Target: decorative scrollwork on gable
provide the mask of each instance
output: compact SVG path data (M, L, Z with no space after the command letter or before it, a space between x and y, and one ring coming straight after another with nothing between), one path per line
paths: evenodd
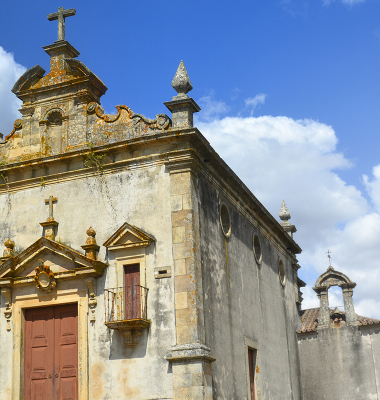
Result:
M115 107L118 111L116 115L104 114L103 109L97 103L93 102L92 102L88 104L87 109L88 114L95 114L106 122L112 123L117 121L120 117L122 109L126 110L129 115L130 118L133 113L131 109L128 107L124 105L119 105Z
M165 114L161 113L162 114L157 114L155 120L149 119L140 114L134 114L130 117L134 122L134 124L136 124L141 120L145 122L151 129L159 129L164 130L168 128L169 128L171 121L169 117Z
M5 141L9 140L15 133L17 129L18 130L22 128L23 120L21 119L16 119L14 123L14 125L13 129L11 133L5 137Z
M88 114L95 114L106 122L111 123L117 122L121 115L123 109L126 111L130 120L132 120L134 125L136 125L141 121L145 123L149 129L155 129L164 130L168 129L171 125L171 121L169 117L165 114L157 114L155 119L150 119L143 116L144 115L134 113L130 108L125 105L119 105L115 107L118 111L116 115L105 114L102 108L96 102L92 102L88 104L87 109Z

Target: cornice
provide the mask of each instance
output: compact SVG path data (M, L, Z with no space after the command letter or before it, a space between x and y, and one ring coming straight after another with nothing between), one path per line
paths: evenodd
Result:
M85 267L75 268L72 270L62 272L54 273L54 277L57 281L66 280L70 280L80 278L94 277L98 277L102 276L105 269L107 265L103 264L104 265L99 264L99 265L92 267ZM35 275L30 276L20 277L10 277L0 278L0 287L18 287L27 285L31 284L35 284Z
M180 152L171 153L167 158L166 166L170 173L179 173L189 171L195 174L200 173L213 185L226 200L235 207L237 211L253 225L267 241L271 243L277 250L293 263L297 261L294 254L286 248L276 234L272 230L267 228L259 215L251 209L244 205L245 203L236 193L236 192L217 172L203 164L197 152L193 149L187 149ZM282 231L281 227L278 223L281 234L287 235L287 233Z
M92 148L91 151L100 154L108 153L111 157L115 154L149 146L152 150L151 154L134 157L130 159L106 163L102 167L102 172L97 171L95 167L91 168L80 167L70 171L66 171L10 182L0 186L0 194L11 193L32 188L40 187L42 177L44 186L57 184L68 181L118 173L124 171L150 167L157 165L165 165L169 173L176 173L186 170L190 170L196 174L200 173L213 185L217 188L222 196L227 200L270 242L285 256L293 262L295 258L293 253L289 251L287 245L297 253L301 250L295 241L283 230L281 226L218 155L197 129L190 128L177 130L171 129L165 132L149 136L135 138ZM87 148L82 148L59 155L32 160L18 162L3 166L0 171L6 173L10 170L18 173L24 170L43 169L47 166L53 166L60 163L67 164L78 162L91 150ZM166 149L157 150L157 144L175 143L178 150ZM183 142L183 149L178 146L179 140ZM206 157L212 162L206 161Z

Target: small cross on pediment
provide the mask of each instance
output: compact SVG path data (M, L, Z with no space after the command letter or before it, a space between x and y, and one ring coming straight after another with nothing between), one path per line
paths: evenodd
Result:
M53 213L53 204L59 199L56 197L51 196L47 199L45 199L45 204L49 204L49 216L47 221L52 221L54 220Z
M65 18L71 16L76 15L76 10L73 8L65 10L64 7L59 7L57 12L46 15L49 21L56 20L58 20L58 41L63 40L65 40Z

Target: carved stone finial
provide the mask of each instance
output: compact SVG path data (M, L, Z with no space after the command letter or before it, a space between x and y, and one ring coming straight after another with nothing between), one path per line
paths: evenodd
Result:
M90 227L86 232L88 236L86 240L86 244L84 246L80 246L85 250L86 254L85 252L86 257L96 260L97 256L97 253L100 247L97 245L95 237L96 235L96 231L90 225Z
M332 314L336 314L340 313L340 311L336 306Z
M186 94L193 89L192 85L185 67L182 60L173 79L172 83L172 87L177 91L178 95L173 97L171 101L164 103L168 109L172 112L172 127L175 129L185 129L193 127L193 114L200 111L200 108L194 100Z
M191 82L184 64L182 60L181 61L174 77L172 81L172 87L177 91L178 95L173 98L173 100L179 98L179 97L184 98L188 98L188 97L187 93L193 89Z
M288 209L284 200L283 199L282 205L280 209L279 216L282 221L287 221L292 218L291 217Z
M86 233L88 236L87 241L86 239L86 244L96 244L96 238L95 240L96 232L90 225L90 227L86 232Z
M14 256L14 248L15 244L9 237L4 243L4 244L6 248L3 253L3 257L9 258Z
M282 221L281 225L285 231L289 234L289 236L293 237L293 233L297 231L296 230L295 226L291 224L288 220L292 218L291 217L288 209L284 200L283 199L282 205L280 209L279 216Z

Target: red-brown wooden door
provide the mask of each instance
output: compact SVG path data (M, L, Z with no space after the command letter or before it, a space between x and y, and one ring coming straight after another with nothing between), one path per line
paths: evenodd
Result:
M77 304L72 304L55 307L55 355L54 359L55 363L55 399L64 400L76 400L78 391L77 386L78 347L78 329Z
M125 319L136 319L141 318L141 306L140 273L140 266L141 265L137 264L130 265L124 266L125 278Z
M43 400L53 400L53 382L54 360L54 308L50 307L48 308L39 308L26 310L25 317L25 340L24 363L25 382L24 387L24 400L30 400L40 399Z
M78 351L78 315L76 303L62 306L28 309L25 313L25 336L24 359L24 400L76 400L78 391L77 385Z

